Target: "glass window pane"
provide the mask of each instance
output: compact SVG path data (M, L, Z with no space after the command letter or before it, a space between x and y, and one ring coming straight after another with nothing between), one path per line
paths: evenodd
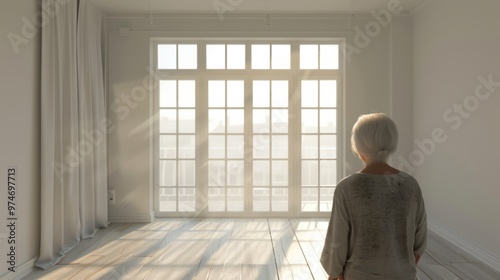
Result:
M176 158L177 156L177 142L176 135L160 135L160 158Z
M224 133L225 131L225 113L226 113L224 109L210 109L208 113L209 121L208 123L209 133Z
M273 109L272 112L272 132L275 133L287 133L288 131L288 110L286 109Z
M317 186L318 184L318 161L314 160L303 160L302 163L302 172L301 170L302 178L302 186Z
M268 109L254 109L253 112L253 133L269 133L270 127L270 113Z
M320 157L326 159L335 159L336 157L336 135L320 135Z
M318 131L318 110L312 109L303 109L302 112L302 132L305 133L317 133Z
M159 44L158 47L158 69L176 69L177 67L177 48L176 44Z
M288 81L272 81L272 107L288 107Z
M225 81L208 81L208 106L211 107L225 107Z
M323 80L321 81L320 82L320 107L336 107L336 102L337 84L336 80Z
M195 184L195 176L196 172L195 167L195 161L193 160L179 160L178 163L178 185L181 186L194 186Z
M177 85L175 80L161 80L160 83L160 92L159 96L160 102L159 106L162 107L176 107L177 105Z
M176 186L177 182L176 160L160 160L159 169L159 182L160 186Z
M288 158L288 135L275 135L273 136L272 137L272 158Z
M195 117L196 117L194 109L180 109L182 110L178 110L179 118L179 133L195 133Z
M160 211L169 212L176 211L177 209L177 193L176 188L160 188L159 190L159 194L160 206L159 204Z
M180 188L178 189L179 211L183 211L188 212L195 211L195 189L193 188Z
M300 69L318 69L318 45L314 44L315 45L300 45Z
M254 135L253 140L253 157L256 158L269 158L270 153L269 148L270 142L269 135Z
M272 211L279 212L288 211L288 189L286 188L273 188L272 191Z
M244 156L244 139L243 135L228 135L227 138L227 158L243 158Z
M177 121L177 113L175 109L160 109L159 116L160 129L160 133L176 133Z
M332 208L334 192L335 188L320 188L320 211L323 212L331 212Z
M180 44L179 43L178 48L179 56L178 54L179 63L178 68L181 69L197 69L197 45L195 44Z
M323 186L335 186L337 182L336 183L337 178L336 173L337 175L336 164L336 160L321 160L320 163L320 185Z
M273 160L272 163L272 185L275 186L288 186L288 161L282 160Z
M237 44L239 45L227 45L227 69L245 69L245 45L241 45Z
M244 211L244 189L242 188L228 188L227 191L227 211L230 212L239 212Z
M244 131L244 110L242 109L228 109L227 112L227 133L243 133Z
M207 44L206 47L207 65L207 69L225 69L225 45L223 44Z
M209 135L209 158L225 158L225 136L223 135Z
M318 157L318 136L316 135L302 135L302 158L305 159L317 159Z
M321 109L320 112L320 132L323 133L336 133L336 110L334 109Z
M181 158L195 158L195 135L179 135L179 144L178 142L179 148L179 153L178 157Z
M254 188L253 191L253 211L258 212L269 211L270 209L270 204L269 206L270 200L269 202L270 198L269 188Z
M290 69L290 63L291 59L290 50L290 45L286 44L287 45L272 45L272 69Z
M257 81L253 81L253 107L269 107L270 105L270 83L269 81L265 81L255 80Z
M255 45L255 44L251 46L251 51L252 51L251 55L252 59L251 58L252 64L252 69L269 69L270 67L270 45L266 44L262 44Z
M179 98L179 102L178 106L181 107L190 107L194 108L195 106L195 81L193 80L180 80L178 83L179 90L178 93Z
M225 161L223 160L209 160L208 164L209 186L225 186L226 184L226 174Z
M269 186L270 184L270 168L269 161L265 160L255 160L253 163L253 182L254 186Z
M209 188L208 195L208 210L211 212L221 212L225 211L225 188Z
M232 186L243 186L244 184L244 164L243 160L237 160L239 161L232 160L228 160L227 163L227 172L226 176L227 180L227 185Z
M301 82L301 101L302 107L318 107L318 81L316 80L304 80L302 81Z
M244 107L244 81L243 81L237 80L239 81L227 81L227 107Z
M301 204L302 211L307 212L314 212L318 211L318 189L316 188L303 188L301 194Z
M253 157L256 158L269 158L269 151L270 151L269 147L270 141L269 135L255 134L253 137Z
M320 45L320 69L338 69L339 63L339 49L338 45Z

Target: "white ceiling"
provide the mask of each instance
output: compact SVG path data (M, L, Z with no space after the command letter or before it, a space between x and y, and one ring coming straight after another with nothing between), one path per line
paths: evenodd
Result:
M276 14L365 14L369 14L371 10L379 11L383 9L387 9L388 3L400 3L405 12L410 12L429 1L430 0L90 0L108 13L121 14L190 14L216 15L222 11L226 14L259 14L263 13Z

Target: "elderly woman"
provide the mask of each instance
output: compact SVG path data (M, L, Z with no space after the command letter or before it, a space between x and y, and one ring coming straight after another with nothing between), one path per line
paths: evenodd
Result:
M407 173L397 170L386 163L387 157L397 149L398 135L395 123L383 113L361 115L353 128L351 140L352 150L364 162L364 169L345 178L337 185L334 196L332 213L321 258L321 262L330 279L365 280L414 280L416 276L416 266L420 257L425 252L427 230L425 209L421 191L417 181Z

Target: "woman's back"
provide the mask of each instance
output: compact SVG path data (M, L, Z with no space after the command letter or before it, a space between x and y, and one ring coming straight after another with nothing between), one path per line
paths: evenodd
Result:
M332 219L325 244L325 249L334 247L338 249L323 253L322 264L338 260L340 265L343 257L334 256L344 250L338 250L339 243L347 237L348 243L345 252L345 257L344 277L349 280L364 279L415 279L416 271L415 254L423 253L425 246L426 227L425 222L425 211L421 191L415 179L407 173L401 172L395 174L383 175L357 173L347 177L338 184L335 193ZM332 246L326 246L330 242Z

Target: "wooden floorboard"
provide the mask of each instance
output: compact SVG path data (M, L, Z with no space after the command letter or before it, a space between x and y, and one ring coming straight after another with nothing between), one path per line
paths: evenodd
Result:
M46 271L38 269L23 279L29 280L42 279L126 279L221 280L225 279L252 280L327 279L327 275L321 266L319 261L328 224L327 219L263 219L158 219L148 224L112 224L107 229L99 230L92 239L83 240L56 265ZM428 249L419 263L417 277L422 280L499 280L500 276L495 272L432 234L429 234Z
M319 261L325 238L324 234L319 230L322 228L322 224L327 223L326 221L316 220L311 220L303 221L298 219L289 220L294 233L306 260L308 267L314 279L327 279L328 276L322 267Z

